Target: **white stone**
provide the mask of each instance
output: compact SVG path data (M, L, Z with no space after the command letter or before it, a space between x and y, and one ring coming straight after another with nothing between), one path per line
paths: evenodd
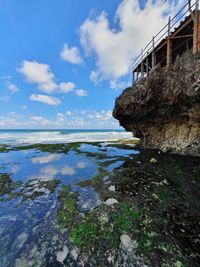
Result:
M75 248L71 251L71 255L75 261L78 259L79 254L79 250Z
M115 192L115 185L112 185L108 187L108 190L111 192Z
M110 198L106 200L105 203L105 204L110 206L111 205L119 203L118 200L117 200L113 198Z
M69 252L69 250L67 246L64 246L62 251L58 251L56 255L57 259L58 262L63 263L63 262L67 256Z
M104 223L109 221L108 215L106 213L102 213L104 214L101 214L99 218L101 222L103 222Z
M109 263L112 264L114 264L114 256L109 255L108 259L107 257Z
M121 246L122 248L128 252L132 252L133 250L137 248L137 242L132 240L128 235L124 234L120 236Z

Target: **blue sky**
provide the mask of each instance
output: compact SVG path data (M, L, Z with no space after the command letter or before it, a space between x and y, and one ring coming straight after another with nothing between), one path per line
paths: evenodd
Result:
M131 84L131 73L130 69L131 59L135 57L140 49L166 22L166 14L173 12L178 8L176 1L169 4L161 1L113 0L86 0L82 1L78 0L0 0L0 34L1 38L0 47L0 128L112 128L118 128L118 122L111 117L115 99L125 87ZM183 4L179 0L179 5ZM145 24L147 19L149 23Z

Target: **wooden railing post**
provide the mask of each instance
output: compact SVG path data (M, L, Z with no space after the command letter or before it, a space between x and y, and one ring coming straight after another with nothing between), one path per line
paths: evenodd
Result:
M168 69L171 64L172 62L172 41L170 40L170 36L171 24L170 26L171 22L171 17L169 17L168 26L168 30L167 45L167 67Z
M147 78L149 75L149 62L148 57L148 53L147 51L146 64L146 70Z
M143 55L143 50L141 50L141 77L144 77L144 68Z
M200 52L200 4L200 0L196 0L196 7L194 17L193 38L193 53Z
M152 38L152 69L154 67L156 63L155 60L155 44L154 35Z
M133 76L132 81L132 87L134 85L135 81L135 73L136 72L132 71L132 78Z

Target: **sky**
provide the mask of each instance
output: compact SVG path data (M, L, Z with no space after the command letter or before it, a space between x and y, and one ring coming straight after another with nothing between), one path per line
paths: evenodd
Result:
M167 21L168 15L176 12L185 1L137 0L0 0L0 129L88 129L106 129L119 128L118 122L111 117L115 99L122 91L132 83L131 68L131 63L140 51Z

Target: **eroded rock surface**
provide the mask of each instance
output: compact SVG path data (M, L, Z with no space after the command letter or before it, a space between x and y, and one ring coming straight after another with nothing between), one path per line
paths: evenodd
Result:
M143 138L146 146L150 147L157 148L163 151L170 151L174 153L193 155L200 155L200 54L194 55L188 52L176 60L175 64L168 70L157 66L152 72L148 80L142 79L132 87L125 89L121 95L116 100L113 115L127 131L132 131L134 136Z

